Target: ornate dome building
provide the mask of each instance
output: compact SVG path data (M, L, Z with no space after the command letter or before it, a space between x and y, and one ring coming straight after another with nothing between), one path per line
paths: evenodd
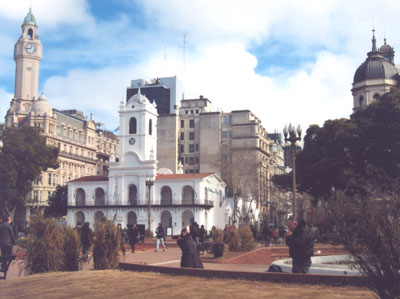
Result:
M392 47L386 43L386 38L384 41L384 45L377 49L375 36L373 32L372 45L372 50L367 55L366 61L360 65L356 71L354 76L352 92L353 98L353 109L356 110L368 105L377 100L385 93L389 92L391 88L399 86L399 73L394 64L394 51Z

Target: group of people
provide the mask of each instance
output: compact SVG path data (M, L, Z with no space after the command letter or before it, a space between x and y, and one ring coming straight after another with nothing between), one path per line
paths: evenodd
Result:
M196 222L192 226L188 225L182 229L181 233L177 241L177 243L180 248L182 252L181 260L180 265L181 267L200 268L204 268L200 256L198 246L199 242L204 242L206 232L203 225L199 230Z

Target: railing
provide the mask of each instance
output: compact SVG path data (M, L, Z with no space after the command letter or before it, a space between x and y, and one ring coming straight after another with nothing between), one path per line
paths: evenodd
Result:
M95 159L90 158L82 156L82 155L73 154L68 152L62 151L59 152L60 155L68 157L77 159L83 161L85 161L91 163L96 163L97 160Z

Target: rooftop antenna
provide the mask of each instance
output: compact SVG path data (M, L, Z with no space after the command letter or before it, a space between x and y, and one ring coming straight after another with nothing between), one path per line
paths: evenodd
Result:
M183 67L182 90L182 99L184 99L185 87L185 82L186 64L186 42L187 36L186 32L184 32L183 37Z

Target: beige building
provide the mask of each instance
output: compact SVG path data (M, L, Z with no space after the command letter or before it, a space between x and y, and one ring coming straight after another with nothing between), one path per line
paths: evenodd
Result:
M97 125L92 118L88 119L79 110L66 110L60 111L52 108L48 103L43 93L38 97L39 64L42 58L42 45L38 36L36 20L30 10L22 25L22 34L15 45L14 58L16 64L14 97L11 101L10 106L5 117L6 126L17 126L25 124L41 128L47 144L59 148L59 169L49 169L42 174L41 178L34 182L32 192L27 195L27 209L18 211L15 220L20 228L23 229L26 217L32 207L39 208L47 206L49 197L58 185L65 185L67 181L90 175L107 175L108 161L111 150L118 154L119 146L117 137L112 133L99 129Z
M274 163L271 159L271 152L270 148L274 142L267 137L267 133L260 120L255 114L248 110L241 110L229 112L216 112L211 110L211 102L201 95L198 99L187 99L181 101L181 107L172 114L159 117L158 136L158 153L159 167L177 170L181 164L184 173L193 173L216 172L226 181L228 176L238 172L237 161L248 161L246 169L242 169L243 173L248 174L255 186L252 191L257 196L256 205L260 211L267 212L267 204L270 200L271 185L270 180L272 175L283 171L283 150L274 152L272 158L277 159ZM233 196L233 190L228 191L227 197ZM236 177L242 176L240 172Z

